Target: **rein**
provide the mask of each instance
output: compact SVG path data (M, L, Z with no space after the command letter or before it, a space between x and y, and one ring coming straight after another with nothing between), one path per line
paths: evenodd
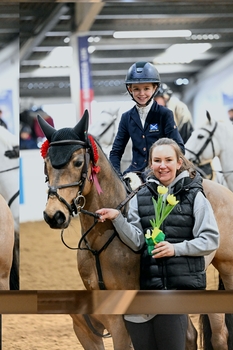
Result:
M107 338L111 337L111 334L109 332L104 334L102 334L96 330L91 322L90 318L88 314L83 314L83 318L84 318L87 324L93 333L97 336L103 338Z
M19 169L19 166L16 166L16 167L5 169L0 171L0 173L2 173L10 171L17 169Z
M102 247L99 251L95 250L90 247L86 239L86 238L88 234L94 227L98 222L99 214L87 211L82 208L80 208L80 212L84 214L89 215L94 217L94 222L89 228L82 236L78 244L78 247L71 247L66 244L64 240L64 230L61 231L61 239L64 245L68 248L74 250L87 250L91 252L95 257L96 261L96 266L98 274L98 281L99 287L102 291L106 289L103 279L100 263L99 256L102 251L105 250L117 235L117 232L114 230L113 234L110 237ZM137 193L145 184L143 183L130 193L127 196L116 208L117 210L121 210L128 202L129 200L133 198L133 196L137 194ZM86 247L87 248L83 248L82 249L81 244L84 240Z

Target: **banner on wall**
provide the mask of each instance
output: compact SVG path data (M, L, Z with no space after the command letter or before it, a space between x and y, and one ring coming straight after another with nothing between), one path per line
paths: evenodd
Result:
M233 95L229 95L224 93L222 93L223 100L223 104L226 105L232 105L233 107Z
M13 109L12 90L1 90L0 93L0 109L2 113L1 117L6 124L9 131L13 133L14 133L14 122Z
M20 168L19 166L20 174L20 178L19 176L20 184L20 204L24 204L24 190L23 181L22 166L22 160L20 157L19 161L20 159Z
M88 48L88 37L86 36L81 36L83 37L78 37L78 45L79 57L80 79L80 115L84 115L83 114L86 109L91 113L91 102L93 101L94 95L92 81L90 62Z

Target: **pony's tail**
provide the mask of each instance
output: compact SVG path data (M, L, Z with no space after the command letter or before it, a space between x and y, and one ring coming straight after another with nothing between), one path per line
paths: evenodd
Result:
M13 251L13 257L11 269L10 274L10 290L19 290L19 244L18 235L19 234L15 233L15 241Z
M212 333L209 320L208 315L201 314L199 320L200 339L200 344L202 349L207 350L213 350L212 344L211 343L211 337Z

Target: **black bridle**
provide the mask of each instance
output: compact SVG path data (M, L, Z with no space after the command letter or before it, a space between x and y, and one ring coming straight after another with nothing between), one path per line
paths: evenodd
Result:
M86 149L84 160L84 164L82 170L81 177L79 181L62 185L54 186L50 186L50 184L48 184L48 197L55 196L56 196L58 200L64 204L67 208L71 216L78 215L79 213L85 205L85 198L82 194L83 189L85 185L85 182L87 178L88 171L88 167L90 160L90 146L86 143L82 141L78 140L61 140L63 141L59 141L51 142L49 146L78 144L82 146ZM71 204L70 204L62 197L58 194L57 190L60 189L67 188L69 187L79 187L79 189L76 196L73 200ZM47 181L48 181L48 177L47 172L46 170L45 173L47 177ZM91 213L93 217L93 215L95 213Z
M213 159L216 155L215 152L214 144L212 138L216 130L218 124L216 120L215 123L213 130L211 131L203 127L199 129L202 130L206 131L209 135L205 142L199 151L196 153L193 151L186 148L185 149L189 152L195 156L195 159L191 161L197 166L201 163L200 159L200 156L206 148L207 147L209 143L211 143L213 155Z

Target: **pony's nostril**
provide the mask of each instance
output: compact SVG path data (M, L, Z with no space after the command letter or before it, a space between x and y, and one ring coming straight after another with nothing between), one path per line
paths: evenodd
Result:
M59 225L62 225L66 220L65 216L61 211L57 211L54 216L53 218L55 222Z
M64 228L68 226L68 222L66 222L66 218L64 214L60 211L58 211L53 215L55 216L51 217L45 212L43 213L44 215L44 219L48 225L52 228Z

